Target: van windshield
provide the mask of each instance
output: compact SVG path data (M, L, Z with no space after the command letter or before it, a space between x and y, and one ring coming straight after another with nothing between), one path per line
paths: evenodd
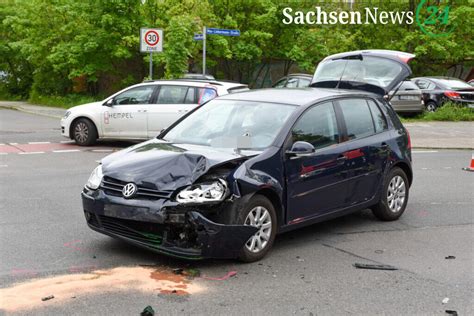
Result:
M164 135L163 139L170 142L185 144L194 144L220 148L249 149L264 149L271 145L291 114L297 106L282 104L248 101L226 100L212 100L191 114Z

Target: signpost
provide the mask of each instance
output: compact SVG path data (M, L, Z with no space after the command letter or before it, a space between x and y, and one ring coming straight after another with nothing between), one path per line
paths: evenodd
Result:
M153 52L163 52L163 29L145 28L140 28L140 52L150 52L149 72L149 76L152 80L153 70L153 65L152 56Z
M215 28L206 28L204 25L203 29L203 33L201 34L195 34L193 37L194 40L202 40L203 42L203 75L206 75L206 36L209 35L233 36L240 36L240 30L221 29Z

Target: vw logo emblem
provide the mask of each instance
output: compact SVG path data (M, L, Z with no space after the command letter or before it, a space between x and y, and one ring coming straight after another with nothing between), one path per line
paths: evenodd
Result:
M126 198L130 198L134 196L137 191L137 186L133 183L129 183L125 185L122 190L122 195Z

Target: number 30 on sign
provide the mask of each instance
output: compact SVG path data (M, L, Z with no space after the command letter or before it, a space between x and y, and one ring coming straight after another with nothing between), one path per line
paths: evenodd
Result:
M163 48L163 29L141 28L140 31L140 52L162 52Z

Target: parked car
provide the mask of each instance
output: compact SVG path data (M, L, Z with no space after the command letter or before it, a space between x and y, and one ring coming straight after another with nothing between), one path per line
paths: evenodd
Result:
M205 80L215 80L215 77L211 75L207 74L190 73L187 73L183 75L183 78L186 79Z
M396 52L352 52L326 58L317 68L312 84L319 88L281 89L266 89L225 95L212 100L183 117L154 139L107 156L92 173L81 195L87 224L96 231L160 253L188 259L217 258L238 258L248 262L261 259L272 247L276 234L371 207L376 217L388 221L398 219L405 210L413 177L411 165L411 147L408 133L391 107L383 97L411 73L407 62L413 55ZM380 86L339 80L345 68L364 68L372 76L378 76L386 85ZM333 85L344 86L343 91ZM331 85L333 89L319 89Z
M468 84L472 86L474 86L474 79L472 79L468 81Z
M311 82L312 78L312 75L304 74L291 74L289 75L284 77L278 80L272 87L275 88L295 88L308 87Z
M423 97L427 111L432 112L447 102L450 101L466 106L470 108L474 108L474 88L465 82L456 78L446 77L420 77L412 79L423 92Z
M390 98L390 102L392 106L397 113L420 113L425 110L422 92L414 82L408 80L403 82L398 89L394 90L389 93ZM392 94L395 93L395 95Z
M74 140L79 145L86 146L93 145L98 139L143 140L149 139L158 135L160 131L169 126L186 113L203 103L217 96L248 89L247 85L209 80L196 80L160 80L141 83L122 90L104 100L74 107L69 109L61 120L61 132L63 136Z

